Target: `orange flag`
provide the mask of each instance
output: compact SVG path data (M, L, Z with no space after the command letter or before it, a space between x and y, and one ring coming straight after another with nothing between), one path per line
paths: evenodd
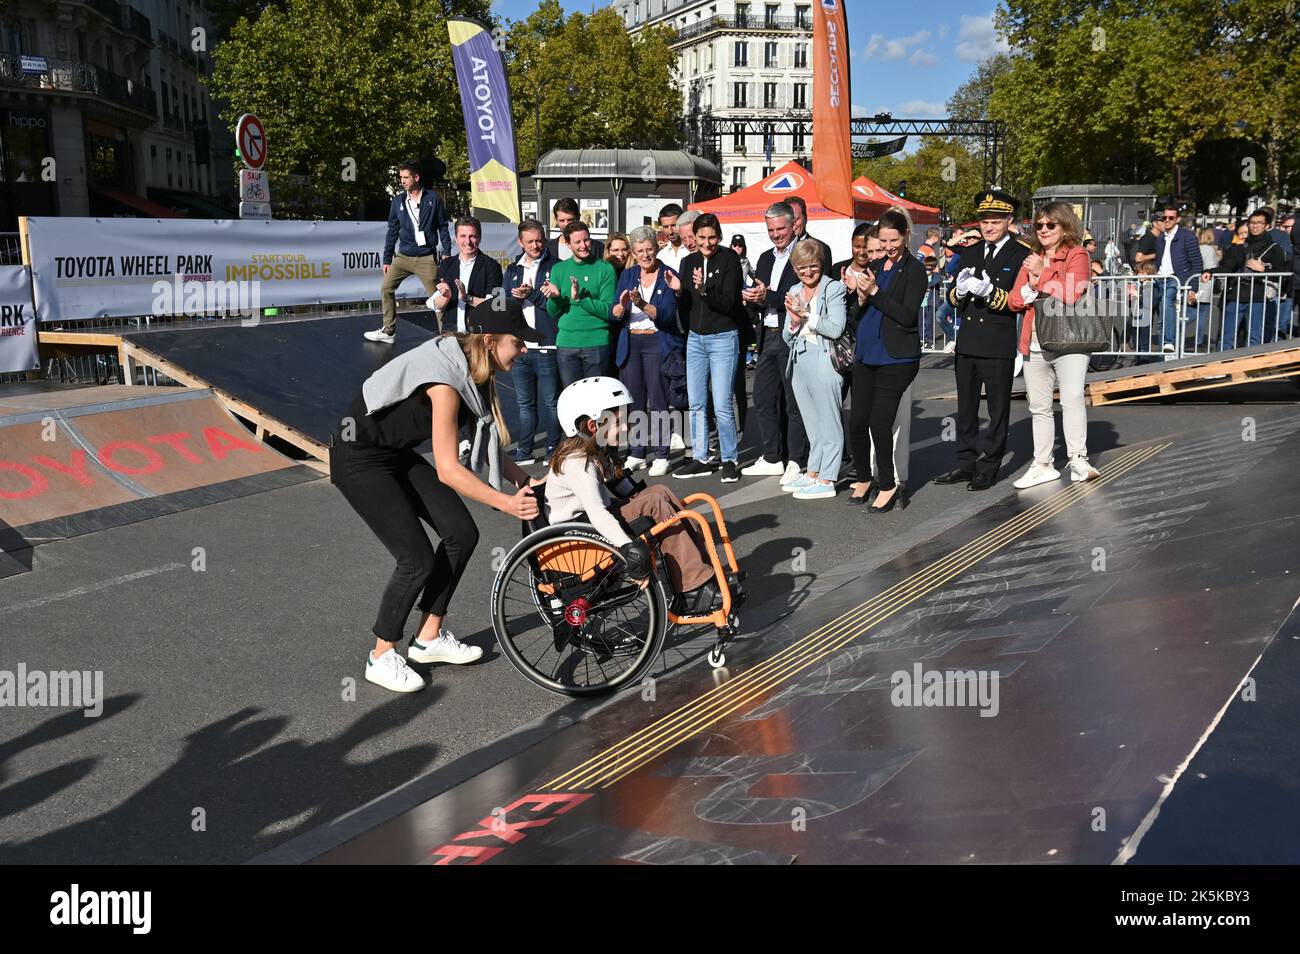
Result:
M844 0L815 0L813 27L814 66L813 89L813 135L812 158L823 205L830 210L849 216L853 214L850 124L851 110L849 41Z

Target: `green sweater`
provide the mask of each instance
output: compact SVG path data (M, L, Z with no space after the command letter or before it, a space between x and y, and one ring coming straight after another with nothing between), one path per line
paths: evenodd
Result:
M598 259L583 264L574 257L554 265L550 274L550 280L561 291L559 296L548 300L547 309L558 321L557 348L592 348L610 345L610 313L616 297L616 273L608 262ZM579 294L576 299L570 299L571 277L577 277Z

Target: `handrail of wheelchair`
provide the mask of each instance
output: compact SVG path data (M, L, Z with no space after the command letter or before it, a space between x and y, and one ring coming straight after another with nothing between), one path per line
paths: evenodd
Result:
M718 526L719 532L730 566L734 572L740 572L721 508L716 499L709 494L700 492L690 495L683 499L684 504L690 505L698 501L705 501L710 507Z
M699 512L687 509L679 511L671 517L654 526L648 533L653 536L684 519L691 519L699 524L704 534L710 559L723 597L723 604L720 610L701 616L689 616L677 617L670 611L669 615L675 622L689 624L711 622L717 625L725 625L731 610L731 592L715 545L711 525Z

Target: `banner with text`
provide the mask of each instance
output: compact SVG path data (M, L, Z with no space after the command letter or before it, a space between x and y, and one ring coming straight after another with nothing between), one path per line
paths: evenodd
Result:
M812 118L815 131L812 146L812 160L823 205L832 211L851 216L854 208L850 184L852 180L850 63L847 18L843 0L814 0L813 35L814 59Z
M36 329L36 318L33 303L31 281L27 268L20 266L0 266L0 372L30 371L39 365Z
M386 222L288 221L35 217L28 219L32 279L41 322L107 317L252 314L265 307L367 301L378 301ZM519 255L514 224L485 224L481 252L505 262ZM399 287L398 296L424 298L428 294L414 275Z
M502 56L497 46L497 38L481 24L471 19L456 17L447 20L465 122L469 157L473 209L498 213L505 221L517 223L520 219L517 155L509 85Z

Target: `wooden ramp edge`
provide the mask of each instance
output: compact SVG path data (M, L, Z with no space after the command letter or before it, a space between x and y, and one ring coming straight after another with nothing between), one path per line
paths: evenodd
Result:
M326 475L329 471L329 458L328 447L297 429L249 405L238 398L135 342L123 338L118 341L119 354L125 376L133 380L135 365L148 366L188 387L208 389L223 403L229 412L253 425L257 438L264 441L268 433L304 451L311 459L301 462Z

